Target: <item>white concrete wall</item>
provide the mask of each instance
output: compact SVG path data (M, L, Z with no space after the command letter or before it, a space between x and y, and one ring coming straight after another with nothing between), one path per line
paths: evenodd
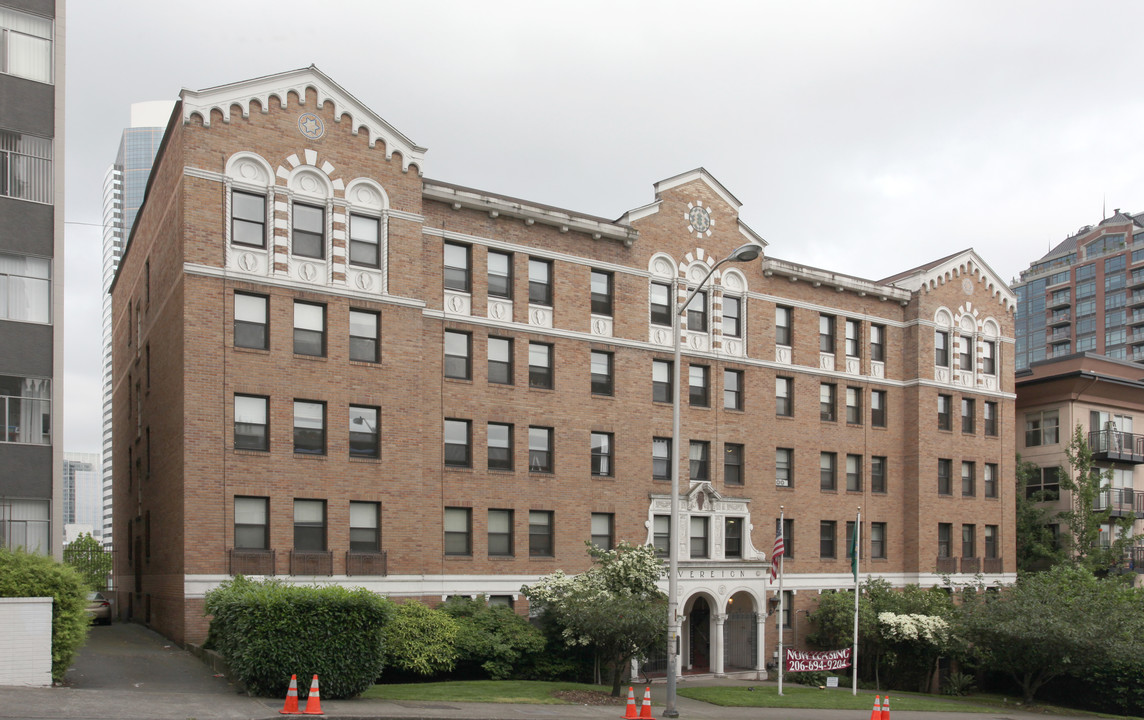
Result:
M0 598L0 627L5 628L0 634L0 685L47 686L52 685L52 617L53 599L48 598Z

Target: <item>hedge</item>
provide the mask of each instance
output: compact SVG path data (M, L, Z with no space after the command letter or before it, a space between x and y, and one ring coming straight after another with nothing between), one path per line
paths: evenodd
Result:
M238 576L206 594L206 613L212 617L207 645L218 651L238 678L252 694L269 697L285 697L291 674L298 675L299 697L306 698L312 675L318 674L323 698L333 699L357 696L379 677L384 663L383 631L392 611L392 603L376 594L360 588L294 586L275 579L256 581Z
M81 576L72 568L59 563L49 557L0 547L0 597L53 597L52 630L52 678L58 682L62 680L76 653L85 641L90 621L86 613L86 601L87 589Z

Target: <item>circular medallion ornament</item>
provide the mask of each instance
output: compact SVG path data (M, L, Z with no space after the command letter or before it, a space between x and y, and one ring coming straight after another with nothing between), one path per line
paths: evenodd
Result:
M688 209L684 216L688 223L688 228L689 232L694 233L698 236L710 236L712 232L711 228L714 224L714 220L711 216L711 212L709 207L704 207L701 203L697 202L695 203L688 203Z
M314 113L305 113L298 118L298 126L301 133L306 137L312 140L316 140L324 137L325 129L323 120Z
M973 293L974 286L973 281L969 278L964 278L962 284L962 289L965 294L970 295Z
M303 263L300 268L300 274L303 279L307 281L313 281L317 275L317 270L311 263Z
M247 272L253 272L257 266L257 259L250 253L242 253L238 259L238 263L241 269Z

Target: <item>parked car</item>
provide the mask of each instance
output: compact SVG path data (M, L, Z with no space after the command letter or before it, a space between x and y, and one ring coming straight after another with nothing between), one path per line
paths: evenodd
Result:
M88 603L86 612L94 624L110 625L112 622L112 613L110 601L102 593L96 592L90 592L87 597Z

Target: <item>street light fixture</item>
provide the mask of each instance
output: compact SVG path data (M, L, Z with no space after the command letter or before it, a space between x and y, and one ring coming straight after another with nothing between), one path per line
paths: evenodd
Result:
M719 266L729 262L747 262L755 260L762 254L762 246L755 243L747 243L737 248L726 257L711 266L707 273L676 309L673 319L674 362L673 367L673 404L671 493L669 548L668 607L668 657L666 706L662 716L673 718L678 717L676 706L676 672L679 650L678 614L679 504L680 396L681 338L681 318L696 295Z

